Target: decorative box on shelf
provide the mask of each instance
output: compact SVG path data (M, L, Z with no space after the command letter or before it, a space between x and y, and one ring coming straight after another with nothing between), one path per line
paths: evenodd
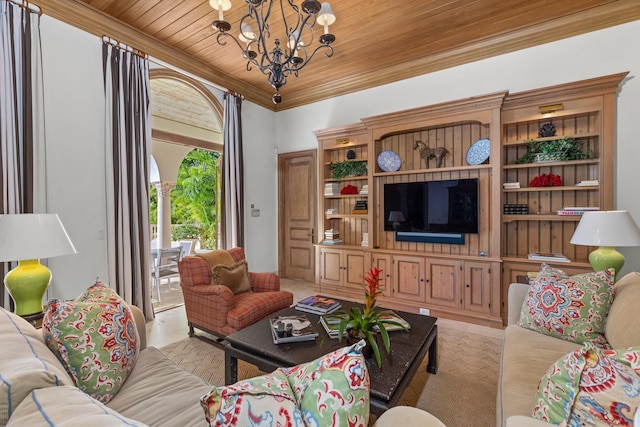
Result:
M525 215L529 214L528 205L524 204L504 204L503 207L503 214L508 215L514 215L522 214L520 215Z

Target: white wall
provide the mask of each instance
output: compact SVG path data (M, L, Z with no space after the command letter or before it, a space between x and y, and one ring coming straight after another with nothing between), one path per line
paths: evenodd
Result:
M79 254L50 259L48 263L54 277L46 298L75 298L99 277L107 282L106 208L105 193L104 100L101 39L44 15L41 24L45 94L45 131L46 135L48 211L59 214ZM277 214L275 200L277 196L277 157L275 153L275 125L273 112L246 101L243 104L243 117L247 203L246 252L252 271L277 271ZM250 203L261 209L260 217L250 217ZM209 89L222 102L222 92L209 85Z
M104 142L104 98L102 72L101 43L100 39L43 15L41 25L44 81L48 208L49 212L58 213L78 252L74 255L54 258L47 261L53 277L47 296L61 298L75 298L99 277L107 281L107 250L105 237L106 225Z
M639 133L637 123L640 118L640 55L637 55L637 42L640 38L640 20L627 24L441 71L281 112L276 114L276 138L278 151L282 153L309 149L318 146L312 131L357 122L362 118L427 105L506 90L511 93L627 71L629 75L621 87L618 103L616 174L616 197L618 209L628 209L640 224L640 199L636 187L640 174L637 167L640 155ZM621 248L627 259L623 272L640 271L640 248Z

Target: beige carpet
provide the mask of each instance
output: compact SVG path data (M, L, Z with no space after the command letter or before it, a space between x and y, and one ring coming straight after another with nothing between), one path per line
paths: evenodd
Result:
M449 427L473 427L495 426L495 407L500 350L502 342L498 332L492 330L485 335L468 331L454 322L439 321L439 367L437 375L426 373L426 360L403 395L399 404L413 406L426 410L439 418ZM214 385L224 385L224 355L222 350L197 338L187 338L161 348L162 352L180 366ZM243 379L262 374L252 365L239 361L238 378ZM481 331L485 328L474 328Z

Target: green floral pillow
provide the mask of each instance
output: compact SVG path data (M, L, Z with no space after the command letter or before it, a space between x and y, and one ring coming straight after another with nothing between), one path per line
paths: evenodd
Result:
M572 426L619 426L633 426L634 413L640 405L640 347L632 347L622 350L605 350L587 343L584 347L564 356L551 366L541 381L536 396L532 413L532 417L551 423Z
M51 300L43 320L43 334L47 345L63 364L80 389L103 403L108 403L117 393L133 368L138 356L140 343L133 315L127 304L112 290L99 282L74 301Z
M214 387L211 392L201 398L207 421L213 426L242 426L258 424L262 425L313 426L327 426L334 425L360 427L367 426L369 415L369 376L361 350L364 345L364 340L354 345L337 350L311 362L288 368L280 368L270 374L241 381L233 385L225 387Z
M604 271L582 274L563 278L558 271L542 271L532 283L527 297L523 304L519 321L520 326L551 336L578 343L583 343L590 340L602 340L606 318L613 299L613 293L614 269L609 269Z

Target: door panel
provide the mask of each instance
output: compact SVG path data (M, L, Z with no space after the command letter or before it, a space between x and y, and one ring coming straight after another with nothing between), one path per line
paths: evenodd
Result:
M362 289L364 284L364 273L367 268L365 254L360 251L356 252L344 251L344 286L360 289Z
M490 313L491 308L490 304L491 298L491 270L488 264L484 263L475 263L466 261L464 268L464 308L471 311L483 313Z
M426 285L424 275L424 258L420 257L402 256L393 256L394 268L394 273L393 278L395 286L393 296L399 298L408 299L412 301L423 302L425 299L425 287Z
M298 279L313 282L315 274L315 253L313 245L314 234L316 229L316 158L315 150L296 153L288 153L279 156L279 219L280 229L278 234L280 244L279 273L282 278Z
M427 302L444 306L453 307L459 307L462 305L460 287L460 279L458 276L462 265L458 261L438 260L431 260L427 262L427 274L429 283L427 295Z

